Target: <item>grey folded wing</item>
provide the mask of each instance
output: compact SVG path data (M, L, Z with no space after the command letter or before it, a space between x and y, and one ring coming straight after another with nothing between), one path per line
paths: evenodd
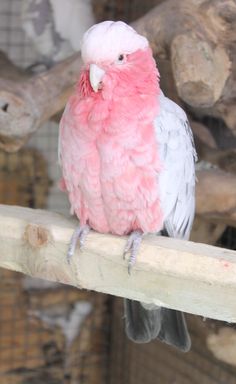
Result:
M158 151L163 168L159 176L159 186L160 190L161 204L164 214L164 227L170 237L188 239L190 234L195 211L195 163L197 157L194 145L192 132L185 112L176 104L161 93L160 98L160 112L154 123L158 147Z

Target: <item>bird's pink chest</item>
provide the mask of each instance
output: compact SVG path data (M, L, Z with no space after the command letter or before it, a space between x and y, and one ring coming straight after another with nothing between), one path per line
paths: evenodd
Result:
M142 142L141 137L131 137L124 135L124 138L103 138L98 146L101 164L100 175L101 190L105 213L110 231L117 234L126 234L134 230L139 229L145 232L156 232L162 224L162 215L160 207L158 180L158 167L157 148L154 141L153 146L150 142Z
M64 117L64 126L70 125L72 151L69 157L74 171L70 188L69 197L73 210L79 218L82 224L88 223L93 229L104 233L109 232L120 235L127 234L134 230L140 229L144 232L156 232L163 227L163 216L161 208L158 181L158 177L161 167L158 155L158 147L155 136L153 122L157 112L156 96L144 97L138 95L127 98L119 98L119 102L114 99L109 100L98 95L94 95L78 102L77 97L71 99L69 108ZM67 117L73 117L71 124L65 122ZM68 177L68 171L64 168L64 174ZM68 141L65 147L65 154L68 147Z
M156 232L162 227L162 215L160 204L158 182L158 174L160 169L156 143L152 139L152 127L146 127L150 132L148 133L141 129L138 134L134 137L128 134L120 135L114 135L104 134L100 135L94 143L94 150L87 158L85 163L82 158L80 167L84 167L83 176L81 180L80 187L82 194L83 205L87 207L84 219L92 227L96 230L102 232L109 232L122 235L129 233L133 230L139 229L145 232Z

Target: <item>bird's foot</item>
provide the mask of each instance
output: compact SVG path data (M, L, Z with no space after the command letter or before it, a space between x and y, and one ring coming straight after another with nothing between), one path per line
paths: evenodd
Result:
M132 268L136 261L136 259L140 246L142 240L143 234L142 232L137 230L132 232L127 241L123 254L123 258L125 259L127 253L131 253L130 254L128 262L128 273L131 274L131 272Z
M78 226L75 230L71 238L67 254L67 260L69 264L71 260L71 259L74 254L78 242L79 240L79 246L81 251L84 245L85 241L85 240L89 232L90 228L88 225L83 225L85 226Z

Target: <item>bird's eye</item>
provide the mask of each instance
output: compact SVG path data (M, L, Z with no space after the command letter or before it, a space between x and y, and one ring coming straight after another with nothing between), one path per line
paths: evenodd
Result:
M117 59L116 62L117 64L121 64L125 62L125 60L126 56L124 54L120 54Z

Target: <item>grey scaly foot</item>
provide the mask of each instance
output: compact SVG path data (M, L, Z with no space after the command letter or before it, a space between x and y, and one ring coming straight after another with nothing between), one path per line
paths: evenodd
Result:
M130 253L130 256L128 262L128 273L131 274L131 272L132 268L135 263L136 259L140 246L142 239L143 234L142 232L137 230L132 232L127 241L123 254L123 258L125 259L127 253Z
M71 238L67 254L67 260L69 264L72 257L74 254L78 241L79 241L80 250L83 248L85 240L89 232L90 228L88 225L84 225L86 226L78 226L75 230Z

